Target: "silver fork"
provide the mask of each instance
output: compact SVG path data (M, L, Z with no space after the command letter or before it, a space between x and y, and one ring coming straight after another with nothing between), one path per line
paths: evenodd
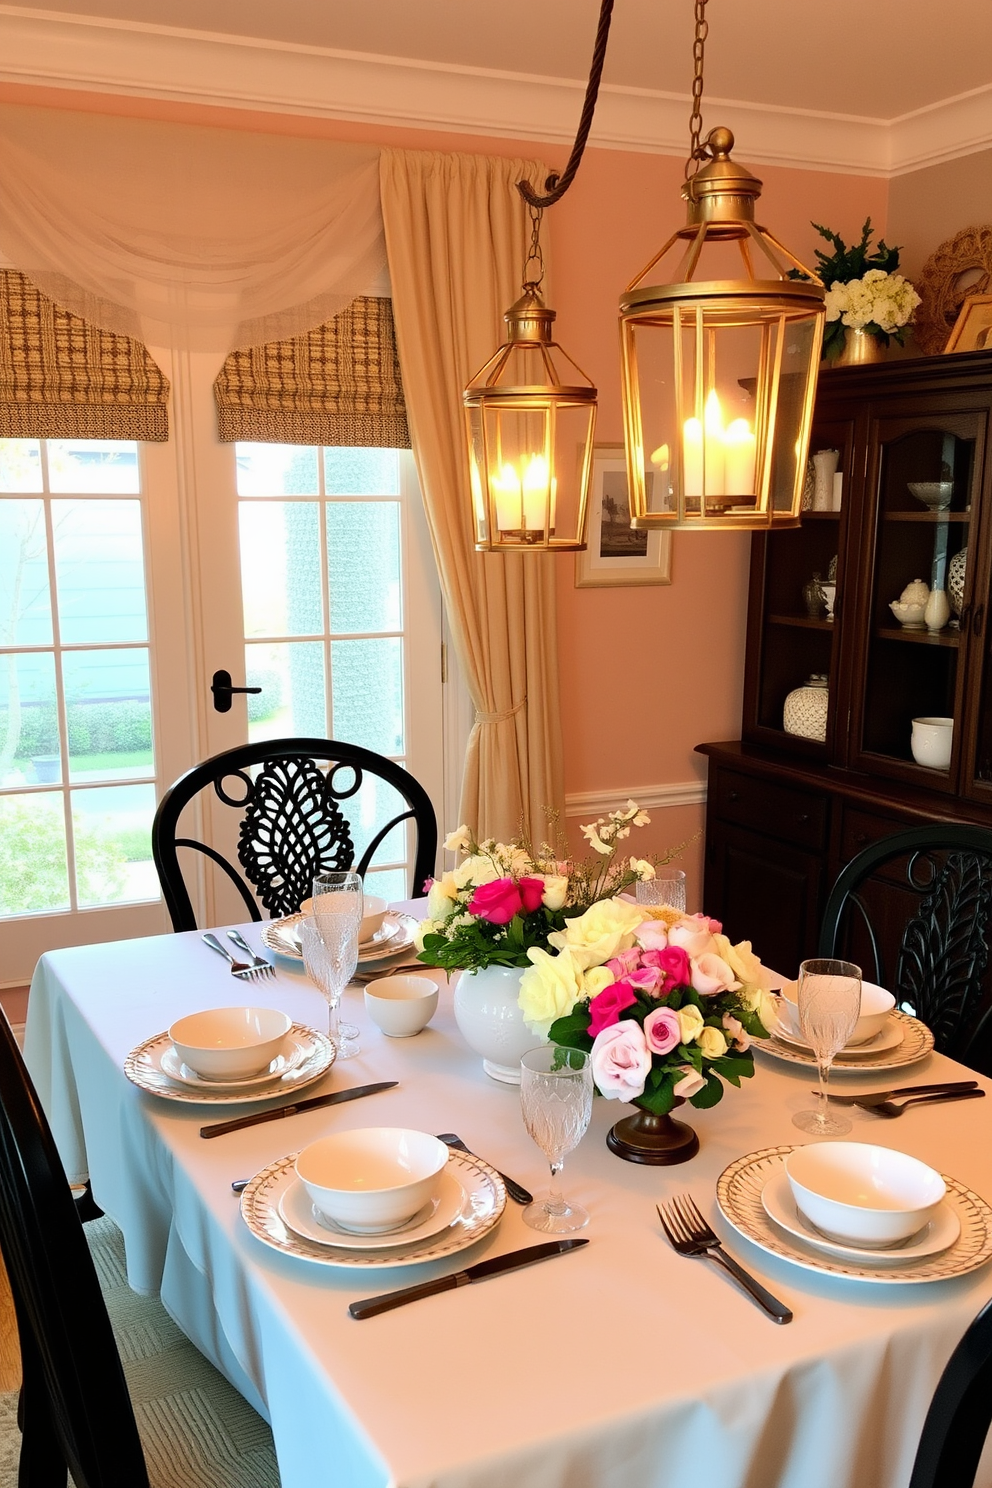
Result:
M765 1311L776 1323L785 1324L792 1320L794 1314L746 1271L723 1249L719 1238L704 1219L691 1197L684 1195L673 1198L664 1211L659 1204L656 1208L663 1228L670 1243L679 1255L694 1257L702 1256L715 1261L723 1267Z
M232 941L234 945L251 957L251 964L261 977L272 977L275 973L275 969L272 964L255 952L254 952L237 930L228 930L228 939Z
M203 934L201 938L209 947L219 953L229 962L232 974L243 980L256 980L259 975L259 969L254 965L237 961L226 948L213 934L208 932Z

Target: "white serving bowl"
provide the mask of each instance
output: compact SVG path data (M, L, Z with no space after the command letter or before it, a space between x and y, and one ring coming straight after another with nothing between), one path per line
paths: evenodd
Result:
M359 934L359 940L360 944L368 941L381 927L387 911L387 901L383 898L377 896L365 894L363 898L363 914Z
M893 1247L922 1229L946 1193L945 1183L937 1172L914 1157L879 1146L852 1142L819 1142L795 1149L785 1160L786 1171L798 1209L828 1239L869 1249Z
M379 1127L338 1132L320 1139L300 1152L295 1162L296 1173L318 1211L343 1229L360 1234L386 1233L408 1222L435 1194L450 1151L437 1137L411 1129Z
M428 977L417 975L397 975L376 980L367 985L364 995L366 1008L372 1021L389 1037L412 1037L428 1025L437 1008L439 993L438 985Z
M908 482L908 487L913 497L929 508L935 510L944 510L950 507L954 491L954 481L942 481L940 482Z
M852 1047L866 1042L881 1032L895 1005L895 997L891 993L875 984L862 981L861 1007L860 1016L850 1039L845 1047ZM784 982L780 990L786 1032L802 1037L798 1007L798 986L796 982Z
M911 750L916 763L935 769L947 770L950 764L953 738L953 718L929 716L912 719Z
M204 1079L221 1081L247 1078L261 1073L278 1053L292 1026L291 1016L279 1010L254 1007L228 1007L203 1011L181 1018L170 1027L169 1036L182 1062Z

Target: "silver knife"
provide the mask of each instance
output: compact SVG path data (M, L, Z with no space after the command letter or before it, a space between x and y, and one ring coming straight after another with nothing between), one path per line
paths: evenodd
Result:
M933 1092L954 1092L977 1088L978 1080L954 1082L932 1083L922 1085L903 1087L877 1092L867 1092L845 1096L828 1093L828 1101L842 1105L851 1105L868 1101L880 1101L900 1096L921 1094Z
M206 1125L200 1128L200 1137L207 1139L257 1124L279 1119L304 1111L345 1102L383 1091L398 1085L398 1080L353 1087L279 1107L272 1108L223 1122Z
M587 1238L569 1238L529 1247L483 1261L456 1273L408 1287L378 1297L355 1302L349 1305L349 1312L356 1319L368 1318L417 1300L438 1294L580 1248L590 1243Z

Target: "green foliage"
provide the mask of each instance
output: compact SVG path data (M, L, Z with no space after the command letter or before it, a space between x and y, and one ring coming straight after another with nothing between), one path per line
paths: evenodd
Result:
M817 270L826 290L836 283L845 283L862 278L868 270L877 269L887 273L895 272L899 266L900 247L889 247L880 239L874 253L869 252L872 234L871 217L863 225L861 241L848 248L840 236L820 224L811 224L821 236L833 246L834 252L829 255L818 249L815 254Z
M526 951L532 947L547 948L549 933L564 927L564 911L551 911L543 907L527 915L517 915L505 926L474 917L466 924L458 928L457 938L451 939L441 933L427 934L424 938L423 949L418 958L428 965L449 971L461 968L475 970L491 965L527 968L531 963Z
M68 907L69 902L63 821L60 813L38 808L33 800L12 798L5 802L0 818L0 914L20 914ZM81 899L87 902L107 902L118 897L126 881L126 856L117 840L95 829L80 825L75 834L76 869ZM147 846L141 856L147 857Z
M150 711L147 703L133 700L108 703L73 703L68 706L67 715L70 751L74 754L116 754L151 750L152 745ZM55 704L26 704L19 711L20 726L16 752L18 758L55 755L60 751Z

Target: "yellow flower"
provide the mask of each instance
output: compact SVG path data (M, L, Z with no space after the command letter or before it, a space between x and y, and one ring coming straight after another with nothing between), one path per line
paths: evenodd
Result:
M424 940L427 935L435 933L437 927L432 918L426 918L419 922L414 933L414 943L418 954L423 950L424 944Z
M591 999L598 995L607 986L613 983L615 979L613 973L604 966L598 966L585 971L582 978L583 996Z
M761 961L752 951L750 941L743 941L734 946L725 935L719 933L714 935L716 953L726 962L741 981L752 985L758 982L761 974Z
M697 1039L704 1026L704 1020L698 1008L691 1004L677 1011L681 1033L681 1041L685 1046Z
M564 876L545 874L539 876L543 877L544 889L542 900L543 906L552 911L560 909L564 906L568 890L568 878Z
M728 1042L722 1031L710 1026L704 1026L697 1036L697 1042L704 1056L710 1059L716 1059L721 1057L727 1052Z
M535 1033L546 1035L552 1023L558 1018L568 1015L582 997L589 994L583 989L582 969L575 964L568 949L554 957L539 947L531 947L527 954L533 964L521 976L518 1002L527 1024Z
M441 879L435 879L428 893L427 900L428 913L433 918L443 919L453 908L457 898L458 887L453 873L449 872L442 875Z
M576 964L582 969L603 964L621 950L628 949L634 944L633 932L645 917L642 908L619 899L607 899L594 904L580 916L566 920L565 931L553 932L548 940L559 949L569 949Z

